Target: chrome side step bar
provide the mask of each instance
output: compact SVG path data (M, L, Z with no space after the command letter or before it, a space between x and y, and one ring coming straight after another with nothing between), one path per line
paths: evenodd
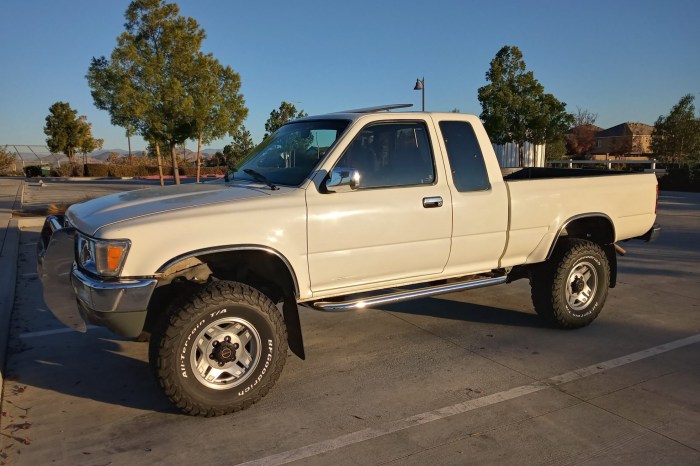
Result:
M320 301L311 303L314 308L326 311L341 311L354 309L358 309L393 303L447 293L484 287L505 283L509 277L504 275L495 277L473 279L466 281L433 286L396 292L387 294L366 297L355 300L339 301Z

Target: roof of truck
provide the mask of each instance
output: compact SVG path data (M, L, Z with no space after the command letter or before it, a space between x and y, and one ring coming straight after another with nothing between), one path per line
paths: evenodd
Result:
M444 112L407 111L393 112L391 110L410 108L413 104L390 104L378 106L361 108L341 111L337 112L307 116L294 121L314 120L323 119L344 119L355 120L361 117L362 115L383 113L391 115L420 114L443 114Z

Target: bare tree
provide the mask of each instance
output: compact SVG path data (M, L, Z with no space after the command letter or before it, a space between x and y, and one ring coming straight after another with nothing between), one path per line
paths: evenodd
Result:
M598 114L592 113L586 109L582 109L577 106L577 111L574 115L574 126L591 125L595 124L596 119L597 121Z

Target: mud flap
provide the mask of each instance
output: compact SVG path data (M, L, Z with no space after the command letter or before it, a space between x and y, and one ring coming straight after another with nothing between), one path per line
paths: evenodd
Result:
M609 288L613 288L616 286L617 278L618 265L617 260L617 254L614 247L614 244L609 244L602 247L604 251L608 260L610 269L610 279Z
M291 351L301 359L305 360L305 355L302 334L300 321L299 317L298 306L294 297L285 297L283 304L283 315L288 335L288 346Z

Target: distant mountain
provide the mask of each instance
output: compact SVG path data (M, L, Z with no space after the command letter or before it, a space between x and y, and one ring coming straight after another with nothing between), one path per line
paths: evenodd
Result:
M110 153L114 152L122 155L126 155L129 153L128 150L120 149L103 149L99 152L105 152ZM139 153L143 152L141 151L131 150L133 154Z
M116 153L123 156L128 155L128 151L120 149L110 149L108 150L100 150L89 154L88 156L93 159L103 162L108 158L111 153ZM136 153L132 151L135 155ZM138 155L140 155L139 151Z

